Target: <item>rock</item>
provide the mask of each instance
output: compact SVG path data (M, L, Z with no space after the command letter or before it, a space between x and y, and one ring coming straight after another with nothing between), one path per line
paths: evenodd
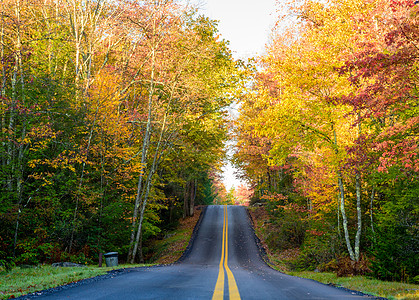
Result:
M321 271L317 268L313 271L317 273L321 273Z
M85 265L69 262L56 262L58 263L53 263L52 266L55 267L86 267Z
M36 268L35 267L37 266L25 264L23 264L18 266L22 269Z
M169 233L171 234L166 234L164 238L165 239L167 239L175 235L175 233Z

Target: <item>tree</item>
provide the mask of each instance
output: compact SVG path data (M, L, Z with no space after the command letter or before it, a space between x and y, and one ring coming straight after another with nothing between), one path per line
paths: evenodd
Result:
M203 184L208 182L207 174L218 168L224 155L223 142L227 137L225 108L236 94L235 84L240 81L239 66L232 60L226 41L219 40L215 22L197 14L195 10L173 1L147 1L139 3L126 1L20 1L2 1L0 24L1 75L0 134L1 171L0 182L2 189L0 211L1 232L0 249L2 258L16 256L15 262L35 263L63 259L89 261L107 246L124 254L131 251L131 259L135 258L135 248L141 250L141 243L167 226L165 212L165 206L180 207L179 203L186 202L188 215L193 212L194 201L201 201ZM188 197L179 197L168 188L172 184L186 188ZM169 218L171 223L178 217L177 212Z
M255 132L270 141L271 147L267 156L271 164L279 166L286 164L292 157L296 158L293 164L298 170L313 166L314 161L323 161L323 167L334 176L335 184L326 187L332 191L325 195L333 195L333 189L337 187L339 191L339 206L347 250L352 260L359 261L362 224L362 208L361 175L359 171L349 172L345 169L345 164L348 159L347 149L361 133L361 127L351 127L356 117L349 114L350 110L346 104L334 105L329 99L351 92L353 88L347 79L347 75L337 71L348 54L356 50L358 45L354 41L358 33L356 29L362 22L356 18L370 9L373 4L360 1L330 1L326 4L308 1L292 7L292 13L299 18L297 26L283 34L277 34L268 49L268 54L262 58L262 65L265 69L263 77L270 79L262 82L262 89L258 91L256 106L262 111L254 118ZM347 200L346 185L353 184L355 185L356 219L357 226L353 246L351 241L347 211ZM319 193L314 186L317 182L309 177L315 176L315 172L305 172L304 176L298 176L305 190L312 184L309 208L313 208L312 203L324 202L324 192ZM325 207L329 207L334 204L333 198L329 198Z

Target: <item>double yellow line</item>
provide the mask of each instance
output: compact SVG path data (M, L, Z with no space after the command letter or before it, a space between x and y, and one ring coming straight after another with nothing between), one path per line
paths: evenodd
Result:
M224 295L225 272L227 273L228 281L229 297L230 299L239 300L240 296L237 286L236 282L232 273L228 266L228 220L227 205L225 205L224 208L223 234L222 247L222 251L221 258L219 266L219 272L218 277L212 299L214 300L223 299Z

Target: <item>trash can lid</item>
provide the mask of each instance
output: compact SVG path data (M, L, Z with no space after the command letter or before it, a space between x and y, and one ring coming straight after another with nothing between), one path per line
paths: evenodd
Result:
M107 252L109 253L105 253L104 256L107 256L118 255L118 252Z

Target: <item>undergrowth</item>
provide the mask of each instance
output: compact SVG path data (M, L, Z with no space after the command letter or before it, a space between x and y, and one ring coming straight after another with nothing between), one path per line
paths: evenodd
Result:
M300 248L295 248L283 250L267 246L272 244L267 242L270 221L269 216L263 207L249 207L249 212L252 218L255 232L266 251L267 255L267 263L272 267L277 270L290 275L311 279L327 284L335 286L342 287L352 290L360 291L364 293L386 298L391 299L419 299L419 285L397 282L383 281L365 276L338 276L339 270L339 265L332 262L325 266L324 270L334 270L335 274L328 271L322 273L323 269L314 271L295 271L302 253Z
M26 268L16 267L9 271L4 270L0 270L0 299L6 299L13 298L39 291L79 281L84 279L106 274L110 270L134 267L145 266L142 264L140 265L120 265L116 267L102 267L100 268L96 266L76 267L53 267L50 265L42 265Z
M199 219L201 212L201 208L197 207L194 212L194 216L192 217L180 220L180 224L176 230L168 232L162 240L156 240L152 248L153 254L149 262L160 264L168 264L176 262L182 255L188 245L194 229Z
M118 269L148 266L151 264L124 264L114 267L100 267L95 266L77 267L53 267L50 265L40 265L27 268L15 267L8 271L4 269L0 268L0 299L9 299L55 287L79 281L84 279L106 274L109 271ZM196 223L200 215L201 210L196 210L194 217L185 219L180 221L180 226L174 231L167 234L165 239L156 242L153 248L155 252L152 260L156 263L163 264L173 263L181 257L188 244Z

